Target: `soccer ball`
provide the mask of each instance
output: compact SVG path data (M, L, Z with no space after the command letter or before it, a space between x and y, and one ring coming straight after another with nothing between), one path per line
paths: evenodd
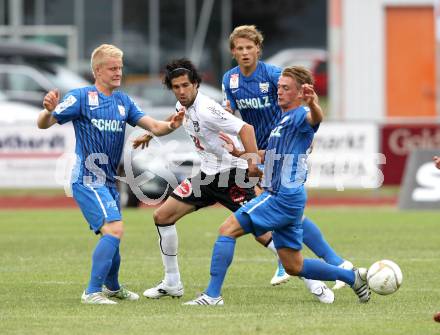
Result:
M380 260L371 265L367 273L367 280L368 284L372 291L378 294L383 295L388 295L396 292L401 285L403 278L401 270L397 264L389 260Z

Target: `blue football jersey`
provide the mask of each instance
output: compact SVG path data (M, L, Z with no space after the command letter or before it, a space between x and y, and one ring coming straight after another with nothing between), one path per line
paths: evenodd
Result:
M277 123L281 115L281 111L277 103L277 84L282 70L278 67L264 63L259 61L256 69L251 75L247 77L242 74L238 66L225 73L223 77L222 87L225 99L229 100L233 110L239 110L243 120L254 127L257 141L258 148L264 150L267 146L267 142L271 131Z
M123 151L126 123L135 126L141 117L145 115L133 101L123 92L115 91L110 97L99 92L95 86L90 86L73 90L67 93L61 102L54 111L53 115L59 124L63 124L72 120L76 139L75 151L77 155L77 161L72 174L72 183L95 184L114 186L117 169Z
M279 192L286 193L295 193L297 188L301 187L305 183L307 175L307 164L306 159L315 133L318 129L320 125L312 126L308 123L306 118L309 108L304 106L300 106L287 112L283 113L279 121L270 134L268 144L265 155L264 170L264 178L261 185L268 190L275 193Z

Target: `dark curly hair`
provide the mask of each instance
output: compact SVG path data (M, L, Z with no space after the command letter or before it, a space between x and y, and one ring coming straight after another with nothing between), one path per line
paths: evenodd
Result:
M189 79L192 84L197 83L197 88L199 87L202 80L200 75L195 67L191 61L185 58L173 60L166 65L165 74L163 79L163 83L167 88L171 90L172 86L171 81L175 78L187 74Z

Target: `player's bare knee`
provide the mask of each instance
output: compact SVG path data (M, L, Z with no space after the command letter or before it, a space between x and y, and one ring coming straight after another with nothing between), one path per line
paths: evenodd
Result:
M256 241L257 241L261 244L265 246L267 246L272 239L272 235L271 232L268 232L264 234L257 237L255 237Z
M302 267L303 266L296 263L291 263L286 266L287 265L283 265L285 269L286 273L287 273L292 276L297 276L301 273Z
M104 235L108 234L109 235L113 236L121 240L124 234L124 229L123 222L121 221L115 221L113 222L105 223L103 227L101 229L101 233Z
M122 227L118 227L116 228L111 230L110 234L115 237L119 239L123 239L122 238L124 234L124 231Z
M153 218L156 225L170 224L170 215L165 211L160 208L158 209L156 209L153 214Z
M219 235L226 236L230 236L231 232L231 230L227 223L228 222L224 222L219 228Z
M236 220L234 216L231 216L220 226L219 231L219 235L226 236L234 238L238 238L244 234L244 232L237 220Z

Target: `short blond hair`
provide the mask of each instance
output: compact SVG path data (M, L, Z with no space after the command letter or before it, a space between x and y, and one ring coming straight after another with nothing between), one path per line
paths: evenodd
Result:
M115 46L113 45L107 44L103 44L94 49L94 50L91 55L91 66L93 74L95 74L95 69L99 66L104 62L105 58L118 58L122 59L123 55L123 51Z
M234 40L237 38L245 38L251 41L252 41L262 50L263 46L263 42L264 38L261 32L257 29L255 25L243 25L235 28L229 37L229 41L230 49L234 49L235 45L234 44Z
M281 75L284 76L290 77L294 79L299 87L303 85L304 84L309 84L313 85L314 83L313 75L312 75L311 71L306 68L302 66L290 66L292 67L288 67L284 68Z

